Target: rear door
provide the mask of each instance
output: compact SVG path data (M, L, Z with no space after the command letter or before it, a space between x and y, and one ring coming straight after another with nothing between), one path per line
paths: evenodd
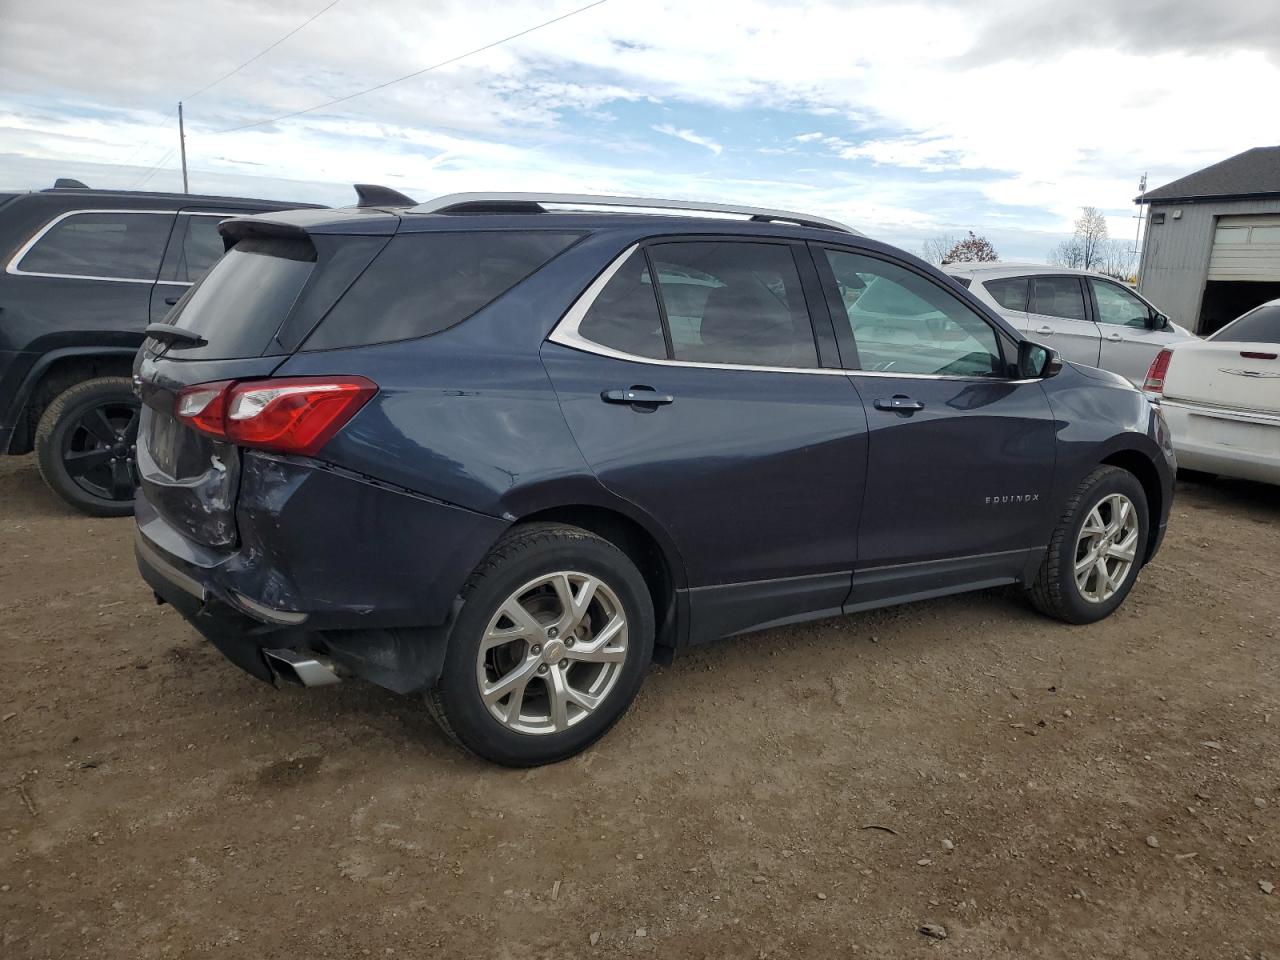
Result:
M849 609L981 583L1005 583L1018 577L1043 543L1052 508L1050 501L1057 433L1041 382L1012 377L1014 340L933 277L883 254L826 245L816 250L843 356L859 370L851 375L866 406L869 433L866 488Z
M1030 278L1030 295L1027 332L1030 338L1053 348L1065 359L1098 367L1100 354L1100 335L1097 325L1089 319L1084 286L1081 277L1072 275L1035 275Z
M780 240L709 238L654 242L625 253L583 296L544 345L543 358L572 431L586 459L605 487L636 505L663 527L679 549L689 578L693 637L703 639L818 610L838 613L850 583L865 469L866 422L861 403L847 377L834 366L829 320L813 296L817 278L804 245ZM827 356L820 356L810 311L826 329Z
M1124 376L1135 384L1141 384L1151 363L1162 348L1172 343L1185 341L1186 337L1171 331L1153 329L1157 312L1143 300L1116 282L1089 276L1087 283L1091 296L1093 313L1101 335L1099 366Z

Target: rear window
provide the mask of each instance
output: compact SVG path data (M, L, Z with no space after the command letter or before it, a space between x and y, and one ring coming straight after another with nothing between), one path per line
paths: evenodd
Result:
M156 279L174 218L171 212L85 212L72 214L57 221L44 232L16 266L20 272L76 277L152 281Z
M952 276L951 279L963 287L967 289L969 288L972 281L969 277Z
M329 313L304 345L304 349L317 350L403 340L431 335L464 321L526 278L581 237L582 233L470 231L397 235Z
M1208 338L1215 342L1256 343L1280 344L1280 305L1264 305L1245 315Z
M296 301L314 268L317 253L309 240L286 238L249 238L241 240L194 286L168 319L171 323L199 334L208 342L202 346L184 346L180 341L171 344L167 356L176 359L221 359L262 355Z

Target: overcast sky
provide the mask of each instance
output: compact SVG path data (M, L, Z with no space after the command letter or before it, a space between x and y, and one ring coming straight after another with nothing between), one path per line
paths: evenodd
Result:
M914 248L927 236L969 229L991 236L1004 258L1043 259L1085 203L1106 211L1113 236L1131 237L1138 177L1147 170L1153 187L1250 147L1280 143L1280 20L1273 0L937 0L919 3L614 0L474 57L335 107L245 130L222 132L340 97L480 46L578 7L589 0L342 0L267 54L224 82L197 93L325 7L330 0L0 0L0 187L41 188L58 176L76 176L93 186L180 189L174 103L185 98L191 190L347 204L353 181L384 183L422 199L459 190L540 190L636 194L786 207L842 219L881 239Z

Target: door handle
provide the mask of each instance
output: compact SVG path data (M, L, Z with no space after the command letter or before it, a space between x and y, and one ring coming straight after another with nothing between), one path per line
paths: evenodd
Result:
M882 398L874 400L874 407L879 410L907 413L918 411L926 408L924 403L905 396L898 396L887 398Z
M180 297L175 296L173 297L168 297L164 298L165 305L171 306L176 305Z
M1051 326L1047 325L1043 325L1038 328L1036 332L1041 335L1053 335L1055 331Z
M1114 332L1108 335L1107 339L1112 342L1123 342L1123 337L1119 332Z
M602 391L601 398L604 402L624 404L643 407L652 407L674 403L673 395L660 393L651 387L642 385L634 385L625 389L615 389Z

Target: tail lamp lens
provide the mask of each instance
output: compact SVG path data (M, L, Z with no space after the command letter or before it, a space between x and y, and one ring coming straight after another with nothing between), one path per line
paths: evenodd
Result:
M300 455L314 455L340 430L377 391L375 383L360 377L300 377L244 382L227 381L191 386L178 395L176 409L178 418L192 427L217 438L240 445Z
M1159 395L1163 393L1164 383L1172 356L1172 351L1168 349L1163 349L1152 362L1147 372L1143 387L1144 392Z

